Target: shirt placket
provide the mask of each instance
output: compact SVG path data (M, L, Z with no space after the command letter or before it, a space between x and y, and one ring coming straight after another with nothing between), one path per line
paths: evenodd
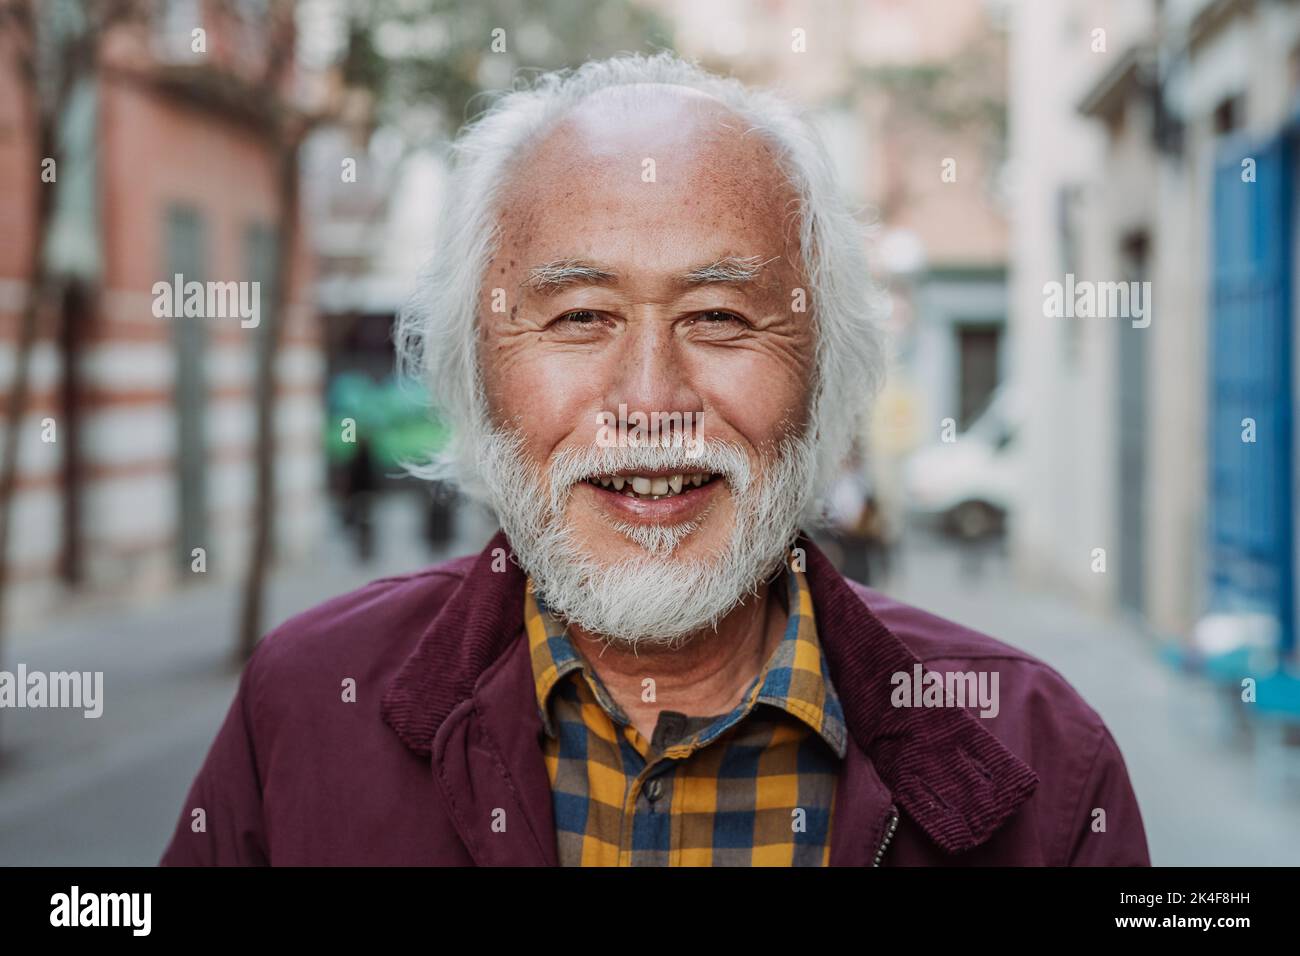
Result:
M637 851L634 845L635 833L638 822L671 827L671 812L672 786L675 760L667 757L658 757L646 763L630 783L625 800L620 837L619 866L631 866L637 863ZM662 846L662 852L666 855L671 853L671 831L668 842Z

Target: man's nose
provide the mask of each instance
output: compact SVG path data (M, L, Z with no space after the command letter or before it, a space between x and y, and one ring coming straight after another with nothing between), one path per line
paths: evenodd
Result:
M620 344L615 358L615 373L607 396L608 410L617 413L619 405L626 405L628 413L638 411L647 413L702 412L702 401L691 381L691 369L670 323L647 319L631 323Z

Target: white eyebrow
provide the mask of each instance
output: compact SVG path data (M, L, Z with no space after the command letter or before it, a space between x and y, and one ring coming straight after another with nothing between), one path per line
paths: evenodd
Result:
M757 256L742 257L736 256L727 256L705 266L691 270L682 277L682 283L689 285L696 285L716 283L742 283L751 281L757 277L765 266L780 257L776 257L763 261Z
M591 263L575 259L564 259L545 264L531 269L523 284L543 293L553 293L573 284L599 284L617 280L617 275L613 272Z

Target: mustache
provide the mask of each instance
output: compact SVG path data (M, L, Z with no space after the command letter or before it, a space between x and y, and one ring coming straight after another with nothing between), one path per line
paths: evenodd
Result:
M744 494L753 480L753 466L743 449L734 442L718 441L705 441L693 448L671 446L607 447L596 445L565 448L552 457L548 474L552 509L557 512L561 509L573 485L591 478L626 470L669 471L690 474L705 472L721 476L736 494Z

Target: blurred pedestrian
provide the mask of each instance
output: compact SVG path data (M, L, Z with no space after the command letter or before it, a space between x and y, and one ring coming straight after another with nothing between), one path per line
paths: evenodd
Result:
M845 461L829 493L827 512L829 523L826 533L838 557L835 563L844 576L867 585L870 579L868 556L867 529L870 519L870 491L868 479L863 469L860 452L856 448Z
M370 443L367 438L361 437L356 444L355 452L348 466L345 491L344 512L345 522L352 532L358 557L362 562L369 562L374 556L373 506L378 484Z

